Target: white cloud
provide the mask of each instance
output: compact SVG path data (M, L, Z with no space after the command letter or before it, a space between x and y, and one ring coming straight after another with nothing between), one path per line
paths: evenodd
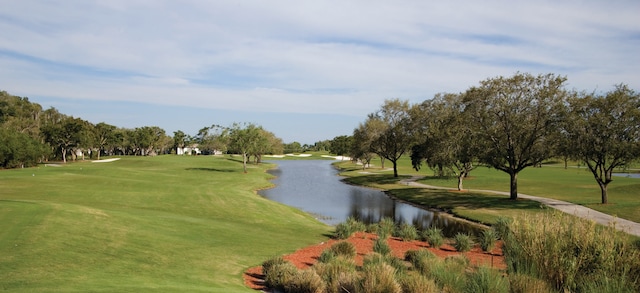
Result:
M186 96L202 107L279 112L366 114L379 106L385 98L409 98L416 102L444 91L461 91L486 78L522 71L536 73L552 72L568 76L570 85L580 89L607 88L622 81L640 89L637 69L640 64L640 25L635 14L640 10L639 1L554 1L532 2L494 1L241 1L112 1L65 1L57 3L38 1L14 1L0 12L0 87L12 93L30 96L52 96L92 100L122 100L164 104L180 104ZM322 106L335 103L341 107Z

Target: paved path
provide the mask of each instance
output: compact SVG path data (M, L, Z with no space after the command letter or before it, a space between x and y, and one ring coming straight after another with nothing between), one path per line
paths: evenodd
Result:
M640 224L632 221L619 218L591 209L584 206L554 199L547 198L528 195L519 193L518 197L540 202L550 207L572 215L591 220L603 225L608 225L611 223L615 223L615 227L619 230L626 232L633 235L640 236ZM441 187L414 182L421 178L421 176L415 176L411 178L402 180L400 182L409 186L434 189L452 189L449 187ZM498 194L509 196L510 192L505 192L489 190L470 189L469 191L482 192Z

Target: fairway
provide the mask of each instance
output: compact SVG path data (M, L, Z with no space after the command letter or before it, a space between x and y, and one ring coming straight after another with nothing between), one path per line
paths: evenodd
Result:
M270 165L251 165L247 175L242 172L242 163L226 157L196 156L159 156L155 157L124 157L118 161L96 164L85 162L70 163L59 167L41 165L34 169L0 170L0 289L15 292L49 291L66 292L74 291L133 292L147 291L184 292L253 292L243 285L242 274L246 268L260 264L264 260L325 239L331 228L320 223L305 213L262 198L255 193L256 189L268 187L270 175L264 172Z

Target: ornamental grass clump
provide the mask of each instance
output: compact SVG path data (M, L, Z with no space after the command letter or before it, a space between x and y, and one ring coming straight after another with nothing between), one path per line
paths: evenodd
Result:
M396 269L387 263L377 263L363 266L362 271L362 279L360 288L362 293L402 293L402 288L396 279Z
M326 285L326 292L333 293L344 292L344 290L349 290L346 292L356 292L360 282L360 277L355 263L353 259L348 259L340 257L337 257L326 263L318 263L313 266L313 268L316 272L324 281Z
M356 255L356 250L355 246L351 243L347 241L342 241L334 244L330 247L330 251L333 252L336 256L340 256L345 257L351 259L355 257Z
M406 274L399 278L399 281L402 288L402 293L437 293L441 292L440 288L436 284L434 280L426 278L425 276L415 272L411 272Z
M443 234L442 229L435 227L431 227L425 230L424 230L422 234L423 238L431 247L436 248L440 248L444 243L444 239L445 239Z
M545 281L557 291L584 292L590 292L596 289L601 292L616 292L620 290L640 292L640 253L631 243L625 234L616 230L614 226L601 226L592 221L585 220L558 212L553 212L539 215L517 218L510 226L510 236L505 239L503 249L509 274L522 273L527 274Z
M393 233L395 229L395 223L393 219L388 217L384 217L379 221L378 225L378 229L377 234L379 238L384 239L388 238L393 235Z
M287 285L291 283L294 278L298 273L298 269L290 262L285 262L283 263L276 263L269 267L267 271L262 273L265 275L265 285L270 288L284 290Z
M298 271L292 278L289 283L284 285L284 289L285 293L321 293L326 292L326 285L323 279L319 276L315 270L309 269Z
M467 274L467 281L465 287L464 292L473 293L483 292L490 293L509 293L510 291L509 281L504 277L500 271L482 266Z
M388 255L391 253L391 249L389 245L386 240L387 239L379 238L375 240L373 247L373 251L380 254L384 256Z
M427 274L429 270L431 263L436 259L436 255L429 251L425 249L421 249L419 250L410 250L405 253L405 261L409 262L413 267L416 270L423 274Z
M402 223L398 228L396 231L396 236L400 238L404 241L412 241L417 239L418 237L418 232L416 227L410 224L406 223Z
M479 242L480 246L483 251L488 252L492 251L496 244L497 240L497 233L492 229L483 230L479 238Z
M453 245L456 250L460 252L465 252L470 251L473 245L473 242L470 235L462 233L457 233L454 237L454 243Z

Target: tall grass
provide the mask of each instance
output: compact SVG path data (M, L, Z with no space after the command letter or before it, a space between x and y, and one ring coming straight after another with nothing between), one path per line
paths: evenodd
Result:
M640 252L631 244L626 236L611 226L607 227L600 226L591 221L583 220L556 212L546 216L537 216L518 218L510 225L508 234L504 236L505 242L503 249L510 274L527 274L546 281L557 290L564 290L574 292L590 292L594 289L605 290L599 292L617 292L621 289L627 289L633 291L640 291Z

